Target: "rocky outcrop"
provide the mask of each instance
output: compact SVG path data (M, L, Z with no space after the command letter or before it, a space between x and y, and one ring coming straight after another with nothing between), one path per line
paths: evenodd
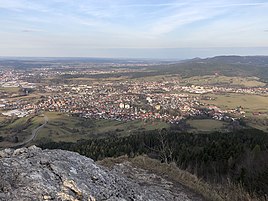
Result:
M33 146L28 148L23 148L15 150L10 149L6 149L0 152L0 200L12 200L16 201L25 200L83 200L91 201L100 200L109 200L113 201L120 200L183 200L202 200L188 192L184 193L183 188L175 188L179 191L174 190L174 185L154 175L136 169L132 171L130 164L120 164L111 170L96 164L92 159L82 156L77 153L60 150L42 150L37 147ZM128 176L124 173L128 172Z

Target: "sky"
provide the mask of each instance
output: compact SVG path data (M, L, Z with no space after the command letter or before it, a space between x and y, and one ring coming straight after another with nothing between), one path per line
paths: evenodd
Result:
M75 57L111 57L142 58L173 58L182 59L196 57L206 57L218 55L268 55L268 0L158 0L29 0L0 0L0 56Z

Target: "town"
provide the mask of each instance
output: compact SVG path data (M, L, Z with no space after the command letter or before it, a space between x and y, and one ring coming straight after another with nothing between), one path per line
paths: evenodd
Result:
M242 107L238 106L234 108L224 109L212 104L205 103L203 100L210 100L214 98L210 94L222 94L226 93L243 94L268 95L268 87L238 87L207 85L202 86L182 83L180 79L151 80L141 79L117 79L99 79L91 80L91 78L86 79L85 75L100 75L107 74L108 76L123 73L137 72L141 69L129 69L125 68L98 70L95 69L91 70L86 69L82 70L66 69L40 68L31 71L11 69L5 69L0 72L0 84L2 89L7 89L0 92L0 107L2 115L22 117L46 111L61 112L86 118L99 119L107 119L123 121L156 119L173 124L177 124L182 120L189 118L209 118L224 121L235 121L245 116L245 112ZM62 79L68 74L72 78L75 74L75 79L68 83L68 79ZM9 89L19 88L19 90L15 92ZM80 75L84 76L80 80Z

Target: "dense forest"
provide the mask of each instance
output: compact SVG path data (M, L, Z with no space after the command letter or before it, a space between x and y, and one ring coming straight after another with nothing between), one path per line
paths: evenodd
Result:
M242 184L249 193L256 193L262 196L268 193L268 134L254 129L242 130L226 133L199 134L181 133L175 130L168 130L164 129L160 131L150 131L124 137L111 136L107 138L99 139L93 139L85 141L80 141L76 143L57 142L47 142L40 145L43 148L48 148L53 149L57 148L79 152L81 154L92 158L98 160L108 157L115 157L127 154L130 158L142 154L146 154L151 157L158 159L165 163L175 162L177 166L188 171L209 182L214 183L220 183L229 180L235 183Z

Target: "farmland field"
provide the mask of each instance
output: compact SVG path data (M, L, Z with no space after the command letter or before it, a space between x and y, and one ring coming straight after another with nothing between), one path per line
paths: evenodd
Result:
M253 95L237 94L231 93L227 93L229 94L218 95L214 94L210 94L211 97L215 98L215 100L202 100L202 102L215 105L223 109L233 109L241 106L247 113L258 112L268 112L268 96Z
M204 76L195 76L188 78L183 79L184 84L185 83L197 85L224 85L233 86L252 87L262 87L266 85L266 84L260 81L259 78L253 77L237 77L221 76L208 75Z

